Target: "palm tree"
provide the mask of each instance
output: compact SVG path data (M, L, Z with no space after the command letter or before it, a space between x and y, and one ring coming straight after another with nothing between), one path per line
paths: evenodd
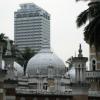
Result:
M0 35L0 41L3 41L5 39L5 35L6 34L2 33Z
M91 0L90 1L88 4L88 9L84 10L86 11L81 12L79 16L77 18L76 22L78 27L80 27L84 25L85 24L86 25L84 29L84 39L90 46L94 45L96 50L100 49L100 0L95 0L94 2ZM82 1L80 0L75 0L78 1ZM85 1L87 0L82 0ZM86 23L87 22L89 23Z
M0 36L0 46L2 49L3 55L5 53L6 47L6 37L4 33L1 33Z
M23 65L24 70L24 74L25 76L27 64L30 58L34 56L36 53L35 51L30 48L27 47L23 49L25 50L22 52L17 49L15 50L16 52L15 56L16 54L16 60L22 67Z

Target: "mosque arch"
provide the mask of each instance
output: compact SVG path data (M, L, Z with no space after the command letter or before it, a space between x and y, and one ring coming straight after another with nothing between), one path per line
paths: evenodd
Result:
M91 61L91 66L93 71L95 71L97 68L97 63L96 58L92 58Z

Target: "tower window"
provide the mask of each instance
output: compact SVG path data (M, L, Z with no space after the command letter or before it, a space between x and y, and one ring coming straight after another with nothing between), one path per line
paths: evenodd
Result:
M92 66L94 72L96 69L96 61L94 60L92 62Z
M78 66L80 69L80 64Z
M47 90L47 86L48 88L47 83L44 83L43 85L43 89L46 90Z

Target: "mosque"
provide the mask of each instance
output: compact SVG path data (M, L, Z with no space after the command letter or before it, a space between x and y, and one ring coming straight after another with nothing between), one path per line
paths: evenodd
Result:
M62 60L53 52L48 48L40 50L35 56L30 59L27 65L26 74L25 76L23 73L23 69L18 63L14 61L14 57L12 56L11 47L8 38L7 43L7 49L3 60L2 57L3 44L1 41L0 46L0 100L100 100L100 71L99 66L100 68L100 63L99 58L100 60L100 54L96 55L95 50L93 45L90 49L90 70L87 70L86 67L86 63L88 60L88 58L83 56L82 53L82 49L81 45L79 46L78 55L77 57L73 57L66 62L69 62L69 67L67 70L66 66Z

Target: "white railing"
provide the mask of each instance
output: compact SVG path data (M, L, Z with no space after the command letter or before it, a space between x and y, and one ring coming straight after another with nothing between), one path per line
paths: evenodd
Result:
M88 94L90 96L100 96L100 91L89 91Z
M63 92L58 91L52 92L45 91L41 90L27 89L24 89L16 88L16 93L25 94L43 94L47 95L45 94L52 95L72 95L72 92L71 91Z
M100 71L87 71L86 73L86 77L89 78L93 77L91 78L95 77L94 78L100 77Z

